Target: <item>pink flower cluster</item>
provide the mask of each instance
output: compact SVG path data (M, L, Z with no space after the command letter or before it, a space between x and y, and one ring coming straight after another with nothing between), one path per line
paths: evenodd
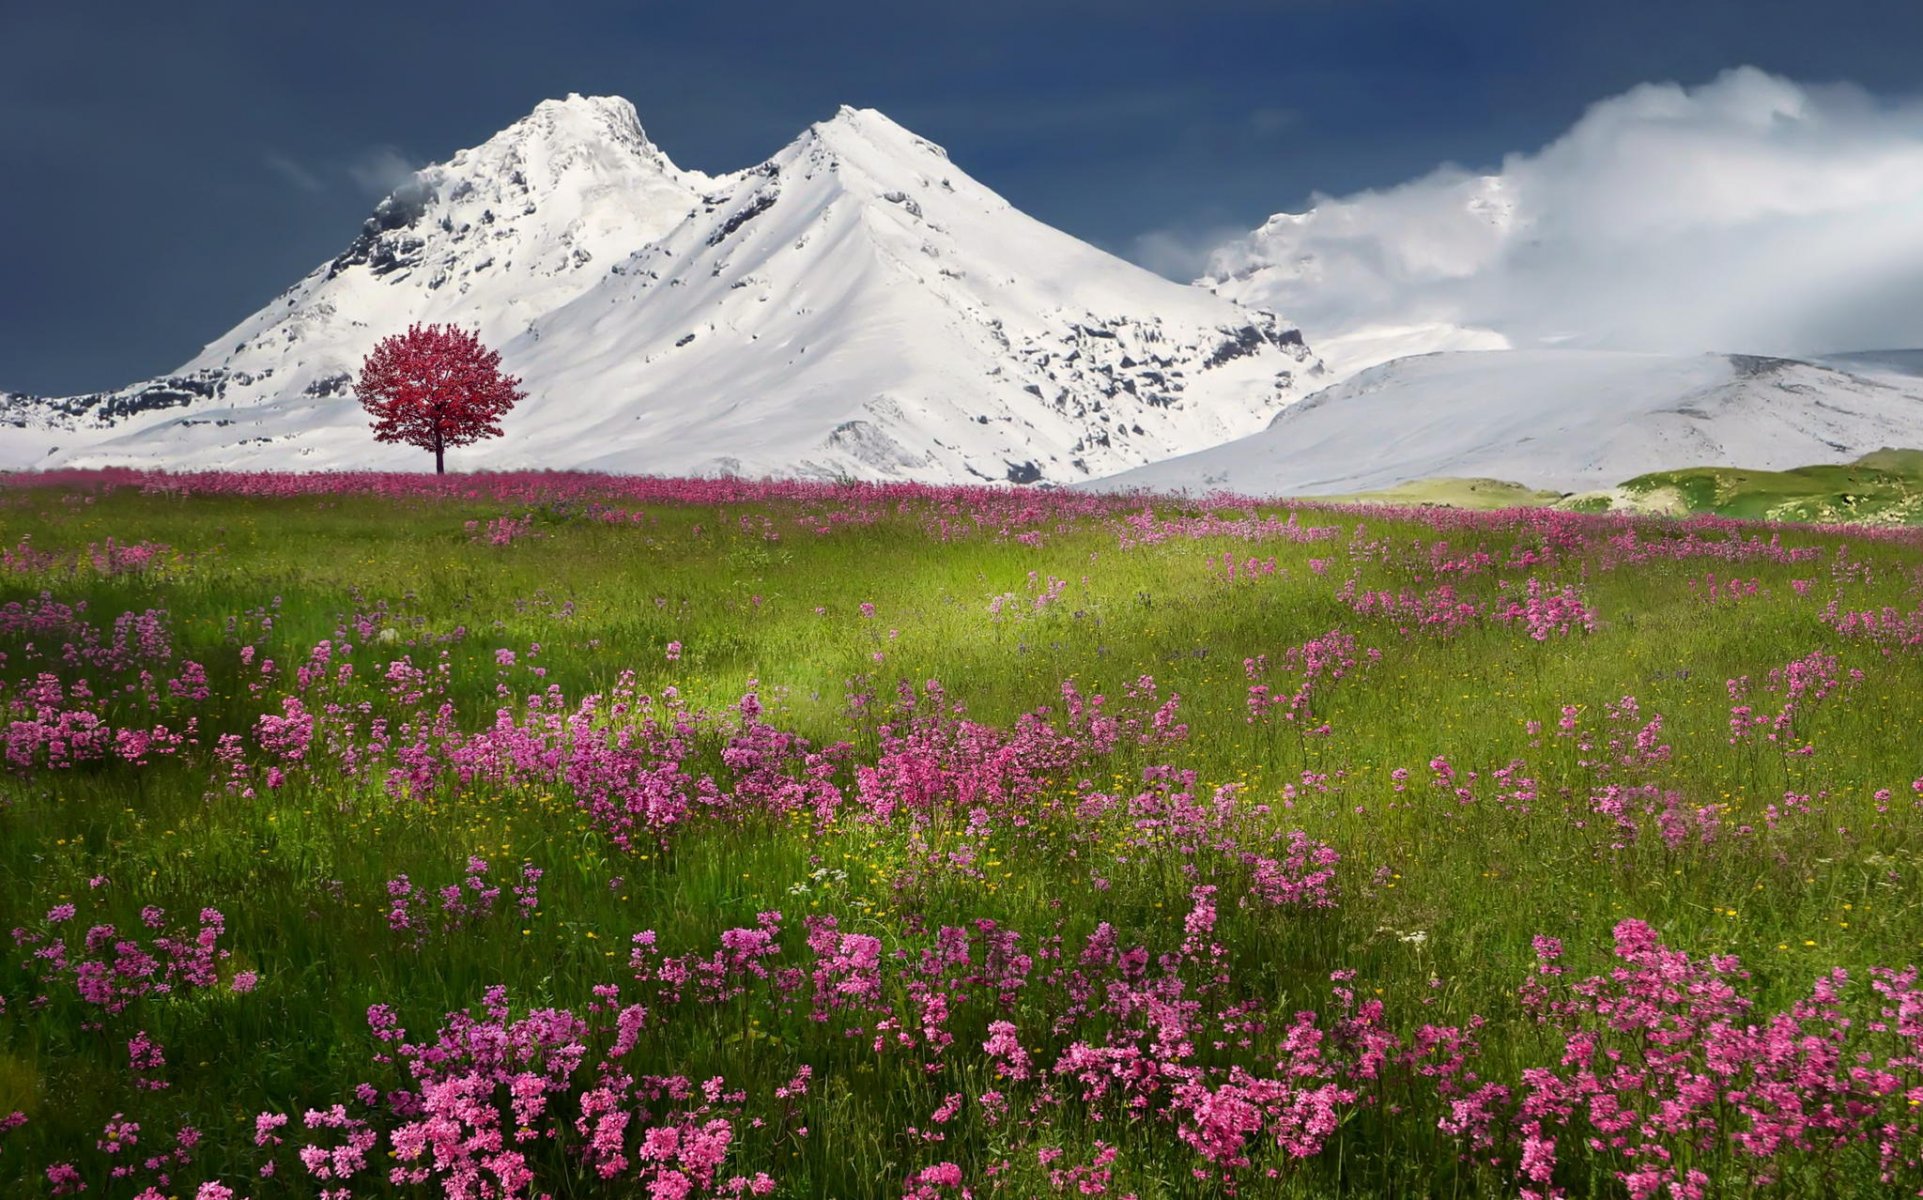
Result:
M1916 970L1873 969L1867 990L1839 969L1817 978L1806 998L1765 1016L1741 990L1749 977L1732 955L1699 960L1668 946L1642 921L1626 920L1615 928L1616 967L1604 975L1572 980L1561 963L1562 947L1552 939L1537 938L1537 972L1521 991L1522 1002L1560 1045L1553 1065L1526 1067L1514 1087L1482 1088L1467 1126L1484 1146L1497 1139L1496 1122L1505 1122L1523 1195L1546 1198L1566 1194L1557 1177L1567 1163L1571 1177L1606 1168L1638 1200L1660 1195L1694 1199L1710 1194L1712 1179L1690 1161L1716 1155L1725 1184L1761 1189L1865 1148L1874 1154L1884 1184L1917 1186L1923 1153L1923 993Z
M173 564L179 559L172 547L162 543L147 541L125 543L109 537L102 543L90 543L82 550L69 554L41 551L33 547L29 538L23 537L13 548L0 547L0 574L70 577L88 572L98 576L109 577L141 574Z
M441 939L501 915L513 915L526 920L539 908L539 882L545 872L530 862L523 862L516 882L511 882L512 906L503 905L503 884L494 880L489 862L475 855L467 860L464 877L457 883L450 883L436 891L416 887L404 873L388 881L386 888L388 903L387 919L389 927L417 949L432 939Z
M1527 580L1525 598L1512 601L1495 613L1496 620L1519 623L1533 640L1543 642L1552 637L1566 637L1577 631L1592 632L1596 625L1594 613L1574 584L1553 588L1533 575Z
M209 697L204 668L193 660L175 664L174 644L166 612L154 609L122 613L105 627L88 619L85 602L68 605L43 592L37 599L0 605L0 643L18 640L13 654L0 652L0 664L20 670L16 679L0 678L0 742L7 767L17 773L71 769L84 764L117 761L142 767L153 757L176 755L196 743L197 717L178 714Z
M37 1008L68 999L107 1014L118 1014L143 997L172 995L185 991L213 987L218 981L217 966L229 953L217 945L225 930L225 917L215 908L202 908L196 929L170 925L164 910L150 905L141 912L141 929L124 933L108 922L78 929L76 904L66 903L51 908L37 928L15 927L10 933L15 947L28 953L21 965L42 989L30 1002ZM99 1027L100 1015L87 1018L89 1025Z
M534 515L530 513L517 517L502 516L491 519L484 524L475 520L465 521L464 530L468 533L470 541L496 546L506 546L525 538L539 535L535 528Z
M1300 681L1286 695L1262 681L1271 675L1271 662L1266 654L1244 659L1243 668L1249 683L1246 702L1249 724L1270 724L1278 717L1308 734L1321 735L1331 731L1316 705L1340 680L1381 660L1381 650L1359 647L1353 635L1334 629L1328 633L1287 649L1280 658L1280 667L1300 673Z

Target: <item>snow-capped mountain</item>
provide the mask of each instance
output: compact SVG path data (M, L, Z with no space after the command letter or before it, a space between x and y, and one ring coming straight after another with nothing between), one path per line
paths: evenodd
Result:
M1281 412L1268 428L1250 437L1133 470L1095 484L1100 488L1280 495L1340 494L1379 489L1414 480L1448 477L1491 478L1565 492L1606 488L1651 471L1719 464L1770 470L1851 460L1879 447L1923 445L1923 379L1892 374L1862 375L1795 360L1737 355L1670 356L1583 350L1512 350L1415 356L1368 369Z
M757 167L715 179L678 168L647 138L627 101L576 96L548 102L483 145L423 171L381 203L349 247L168 377L106 394L50 400L0 396L0 464L424 469L425 455L372 441L350 385L373 342L418 320L476 326L529 394L505 422L506 437L459 451L457 469L531 467L1031 482L1084 480L1254 432L1299 395L1298 378L1320 369L1295 331L1268 313L1153 275L1029 218L951 164L944 151L871 110L842 109Z

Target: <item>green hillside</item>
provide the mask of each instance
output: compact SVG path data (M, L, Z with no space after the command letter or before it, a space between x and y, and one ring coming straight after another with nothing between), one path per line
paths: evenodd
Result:
M1846 464L1819 465L1776 471L1720 467L1689 468L1641 475L1608 489L1562 495L1500 480L1442 477L1413 481L1382 490L1321 499L1336 502L1396 505L1433 505L1474 510L1546 506L1581 512L1676 516L1704 513L1747 519L1819 524L1850 523L1885 526L1923 523L1923 450L1884 448Z

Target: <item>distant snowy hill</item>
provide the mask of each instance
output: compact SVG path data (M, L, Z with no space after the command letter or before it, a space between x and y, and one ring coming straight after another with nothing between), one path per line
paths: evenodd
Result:
M546 103L484 144L427 169L381 203L346 249L167 377L96 395L50 399L0 395L0 465L426 469L425 454L372 441L350 385L372 343L419 320L477 326L529 394L505 423L507 436L453 455L453 468L571 468L637 472L783 474L951 481L1072 482L1254 433L1299 395L1318 365L1292 327L1204 289L1169 282L1027 217L957 168L942 150L871 110L843 109L755 168L715 179L678 168L648 140L626 100L576 97Z
M1486 477L1564 492L1604 488L1651 471L1709 465L1775 469L1849 460L1883 446L1923 446L1923 379L1887 374L1872 377L1793 360L1735 355L1672 356L1573 350L1513 350L1411 357L1368 369L1289 408L1257 435L1119 474L1093 487L1306 495L1368 491L1436 477Z

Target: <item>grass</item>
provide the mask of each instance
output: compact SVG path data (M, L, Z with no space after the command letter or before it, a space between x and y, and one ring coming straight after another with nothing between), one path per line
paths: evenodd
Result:
M1474 510L1493 510L1554 504L1562 494L1498 480L1482 478L1436 477L1412 481L1384 489L1327 498L1321 502L1392 505L1436 505Z
M84 601L93 618L164 608L178 659L205 662L214 694L197 709L199 748L148 764L17 770L0 781L0 927L41 928L41 914L61 902L129 931L149 904L180 918L212 905L226 916L220 986L152 997L108 1018L67 997L44 1004L17 948L0 967L0 1116L18 1109L28 1122L0 1139L0 1191L47 1194L47 1166L71 1161L97 1196L131 1196L154 1172L114 1179L96 1140L116 1112L140 1120L143 1154L189 1124L204 1136L174 1182L222 1179L246 1195L312 1195L295 1162L259 1182L254 1116L327 1107L370 1079L389 1087L365 1014L390 1004L418 1038L503 983L517 1008L588 1008L595 984L624 980L631 935L651 929L671 952L703 952L762 912L823 915L917 953L935 928L987 920L1071 944L1108 921L1126 944L1180 944L1198 869L1228 889L1242 877L1233 859L1144 846L1128 822L1075 817L1078 797L1139 792L1144 768L1164 763L1272 808L1250 830L1301 829L1341 853L1334 908L1221 907L1218 936L1237 984L1275 1016L1330 1007L1330 972L1349 969L1400 1032L1483 1017L1484 1072L1506 1079L1556 1046L1517 1006L1539 935L1560 938L1582 974L1608 969L1611 928L1635 916L1693 955L1740 955L1759 1006L1787 1006L1823 971L1911 964L1923 948L1923 839L1909 786L1923 771L1923 655L1839 637L1822 609L1917 608L1923 542L1790 527L1771 532L1812 559L1620 558L1599 526L1559 549L1540 518L1511 514L1476 520L1406 508L1274 508L1332 532L1318 541L1244 537L1235 512L1196 535L1131 546L1107 517L1042 522L1037 545L987 531L949 542L929 536L928 506L908 506L814 536L782 504L652 505L615 524L570 507L332 495L277 499L16 487L0 507L0 543L70 557L107 539L165 544L164 566L115 574L65 565L0 574L0 602ZM1040 782L1032 820L817 820L797 812L694 821L623 851L566 786L442 780L415 797L319 764L267 788L253 731L293 687L287 674L359 613L371 620L340 703L390 704L376 678L391 657L445 668L453 722L468 730L551 684L573 702L634 672L639 691L726 713L752 686L777 727L852 749L834 779L851 794L897 688L937 679L974 720L1004 730L1041 705L1061 720L1062 682L1116 699L1141 675L1179 696L1187 740L1090 756ZM938 1070L866 1046L752 996L718 1005L679 1004L634 1054L635 1074L721 1075L762 1101L804 1064L817 1076L798 1117L815 1135L742 1131L734 1154L792 1196L899 1197L914 1171L952 1160L988 1195L985 1168L1010 1159L996 1194L1053 1194L1037 1147L1090 1163L1098 1139L1120 1148L1110 1189L1148 1197L1229 1194L1164 1124L1068 1103L1041 1126L988 1123L972 1098L994 1085L971 1026ZM1464 1164L1434 1123L1357 1107L1322 1153L1297 1161L1269 1147L1240 1185L1246 1195L1465 1195L1514 1189L1508 1170ZM1626 837L1590 813L1601 752L1554 735L1565 712L1598 738L1626 695L1673 753L1638 777L1755 834L1671 847L1645 825ZM1682 472L1630 482L1625 491L1676 488L1699 510L1832 521L1836 496L1879 518L1901 510L1918 463L1909 457L1788 473ZM1424 590L1444 581L1495 605L1532 575L1580 587L1597 627L1536 642L1508 623L1482 619L1443 639L1349 607L1341 587ZM538 912L478 920L413 947L388 927L389 880L458 886L472 856L543 869ZM1326 737L1248 720L1246 658L1283 653L1339 627L1382 656L1316 697ZM1729 735L1731 679L1750 678L1767 708L1769 672L1817 650L1864 674L1797 718L1811 756ZM1784 1174L1776 1194L1882 1194L1873 1170L1845 1154L1819 1184ZM135 1087L125 1042L139 1030L166 1047L165 1089ZM219 733L239 733L251 756L248 793L225 789L210 751ZM1573 1150L1561 1182L1577 1195L1621 1192L1607 1165ZM25 637L0 635L9 699L30 679ZM545 1185L559 1196L629 1195L575 1168ZM936 1143L913 1134L953 1091L972 1100ZM478 539L467 523L528 515L528 532L505 546ZM1435 562L1482 549L1497 566L1439 575ZM1466 781L1468 801L1431 783L1438 757ZM1652 520L1635 527L1645 541L1690 537L1685 526ZM1505 799L1504 768L1532 781L1533 803ZM1730 576L1756 581L1754 596L1710 598ZM366 1176L353 1195L423 1194ZM1809 797L1809 813L1771 819L1786 792ZM260 690L243 645L279 666ZM226 986L243 969L261 977L246 995ZM704 741L695 758L721 773L717 745ZM1699 541L1749 536L1703 526Z

